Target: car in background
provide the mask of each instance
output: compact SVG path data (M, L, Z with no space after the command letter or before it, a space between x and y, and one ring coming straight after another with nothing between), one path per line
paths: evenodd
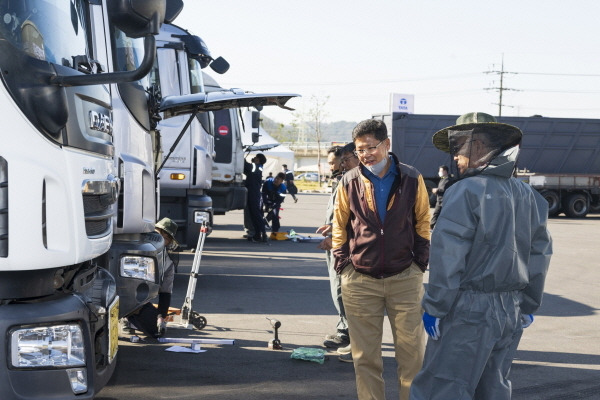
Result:
M306 181L317 182L318 180L318 174L314 172L306 172L308 173L303 173L295 177L294 179L298 181Z

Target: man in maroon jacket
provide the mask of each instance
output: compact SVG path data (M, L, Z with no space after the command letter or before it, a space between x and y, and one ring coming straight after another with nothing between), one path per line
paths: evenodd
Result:
M413 167L399 162L396 156L389 152L390 146L385 123L373 119L360 122L352 131L360 166L345 173L339 184L334 212L332 244L336 261L336 271L341 275L343 301L347 317L359 399L385 399L385 388L382 376L383 366L381 351L384 313L388 314L393 334L401 399L408 399L411 383L421 367L425 348L425 337L421 322L422 313L423 277L429 259L430 219L428 193L421 174Z

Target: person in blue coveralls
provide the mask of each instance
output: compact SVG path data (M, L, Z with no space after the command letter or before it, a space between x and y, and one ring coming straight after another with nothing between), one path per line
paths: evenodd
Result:
M262 187L262 195L264 210L267 213L266 220L271 223L271 231L274 233L278 232L280 228L279 215L281 204L284 201L287 190L286 186L283 182L285 179L285 173L279 172L274 178L270 178L265 181Z

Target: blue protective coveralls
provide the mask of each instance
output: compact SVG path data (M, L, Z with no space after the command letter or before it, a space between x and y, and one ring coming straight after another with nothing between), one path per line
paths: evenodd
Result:
M283 182L279 186L275 186L275 182L274 178L268 178L264 183L262 187L262 198L264 207L267 214L266 218L267 222L271 221L271 228L272 232L279 232L280 227L279 214L281 203L284 201L287 190L286 186Z
M508 375L522 333L521 314L533 314L540 307L546 274L552 251L551 240L547 227L547 201L527 184L512 176L519 147L514 147L499 154L480 174L460 180L447 190L444 196L444 204L432 235L429 280L422 303L425 312L440 319L441 337L437 340L428 339L423 368L412 383L410 400L460 400L464 399L507 400L511 398L511 386Z

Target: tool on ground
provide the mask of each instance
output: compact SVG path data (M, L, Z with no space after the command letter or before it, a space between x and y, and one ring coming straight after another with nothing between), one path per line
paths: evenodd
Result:
M206 325L207 321L205 317L192 310L192 302L194 298L197 280L199 274L200 262L206 236L208 232L208 218L204 216L197 216L195 222L201 224L200 231L194 257L186 296L182 308L179 310L175 309L173 313L170 312L166 319L167 323L167 327L171 327L189 329L195 328L199 330L203 329Z
M234 340L230 339L206 339L184 338L160 338L157 340L161 343L181 343L190 344L190 348L196 351L201 350L201 344L211 344L230 345L234 345Z
M274 330L274 338L269 341L268 346L269 349L280 350L282 349L281 343L278 337L278 328L281 327L281 322L278 320L267 317L266 318L270 323Z

